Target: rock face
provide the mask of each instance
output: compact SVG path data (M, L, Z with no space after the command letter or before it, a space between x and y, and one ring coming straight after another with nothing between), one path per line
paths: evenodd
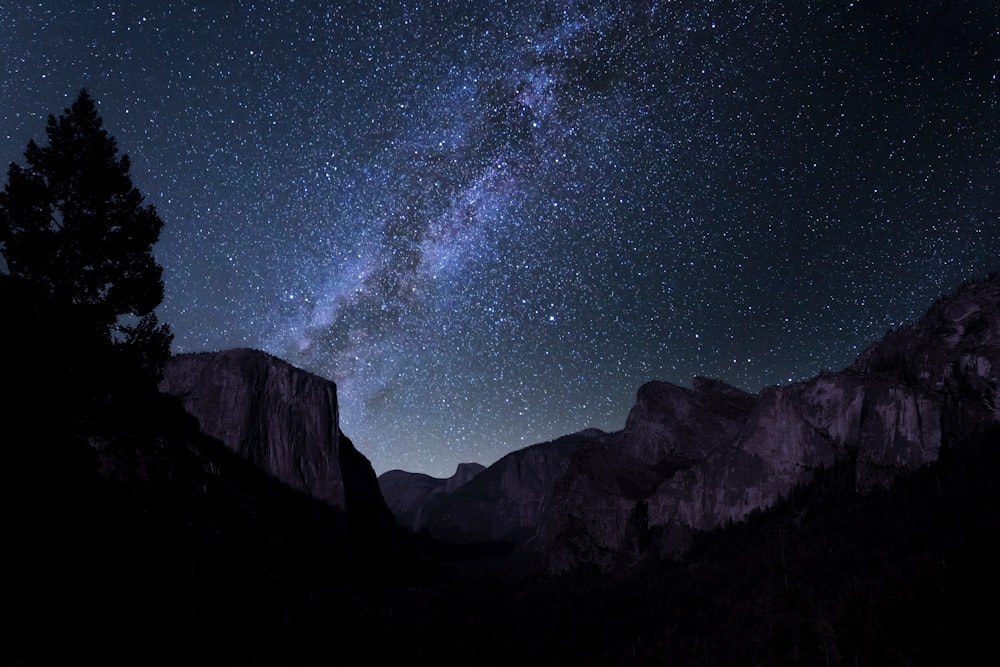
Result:
M394 520L381 495L371 464L339 430L336 387L334 383L296 368L263 352L243 348L221 352L177 355L165 365L161 391L179 399L188 413L197 419L202 431L288 485L345 513L350 522L369 535L389 535L396 530Z
M481 472L486 469L484 465L477 463L460 463L457 467L456 472L450 477L444 480L444 489L445 493L452 493L470 481Z
M791 385L765 388L757 397L716 381L696 378L691 389L656 381L641 387L622 433L585 432L509 454L455 493L438 499L426 525L439 536L467 539L515 539L542 549L551 570L561 571L588 564L606 570L624 566L651 550L664 554L683 547L686 533L741 519L755 509L770 506L797 484L809 482L815 468L846 460L853 464L860 490L886 485L899 474L935 460L943 447L963 442L1000 421L1000 272L940 300L915 325L893 333L863 353L849 368Z
M581 445L598 443L609 435L599 431L590 430L560 438L552 442L539 444L508 454L450 494L440 494L425 505L423 519L420 527L439 539L461 543L474 542L497 542L522 544L532 539L552 498L555 482L565 474L574 451Z
M394 470L382 474L378 479L378 484L387 504L400 524L412 531L418 531L423 527L425 507L440 494L451 494L468 482L485 469L483 465L476 463L460 463L454 475L448 478L436 478L425 474Z
M650 382L639 389L635 405L628 416L622 437L624 450L637 459L652 465L673 461L695 461L703 459L707 454L732 441L755 404L756 397L719 381L695 377L692 390L664 382Z
M861 488L886 483L901 471L910 470L936 459L941 446L940 403L918 389L891 383L881 378L829 373L800 384L766 388L732 444L711 453L701 462L667 479L649 499L651 524L678 522L697 529L711 528L729 520L739 520L756 508L769 506L798 483L807 482L813 470L852 456L856 461Z
M954 440L962 440L979 431L983 425L1000 421L1000 271L984 281L968 284L954 294L936 302L924 318L911 327L888 334L884 340L868 349L844 372L882 378L887 382L914 388L934 397L942 406L942 438L945 445Z
M566 471L555 483L545 512L538 529L537 540L550 570L560 572L585 564L607 571L626 566L646 549L648 540L648 504L645 499L654 492L663 477L665 466L655 467L629 454L622 442L583 443L574 451Z

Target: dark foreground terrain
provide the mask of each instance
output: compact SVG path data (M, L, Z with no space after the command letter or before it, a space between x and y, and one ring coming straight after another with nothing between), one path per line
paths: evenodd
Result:
M457 552L413 539L391 551L364 539L364 527L348 526L329 508L285 488L205 437L168 401L141 429L95 459L84 454L41 475L42 453L16 462L4 471L5 622L1 652L5 664L42 664L92 658L107 662L139 664L215 659L227 664L406 664L934 665L970 663L978 649L992 646L1000 545L1000 434L992 432L943 452L941 460L900 479L891 489L859 495L850 463L819 472L812 484L743 523L698 536L685 558L667 562L649 561L614 575L583 571L557 577L546 575L530 554L499 555L497 550Z

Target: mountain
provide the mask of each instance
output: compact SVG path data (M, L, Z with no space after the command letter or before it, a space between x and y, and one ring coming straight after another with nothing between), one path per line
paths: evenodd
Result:
M623 430L616 433L584 432L508 454L455 493L437 496L423 508L423 528L438 538L465 541L508 541L542 552L550 571L569 571L585 564L607 571L627 566L651 553L662 557L685 550L691 534L743 519L755 510L771 506L795 488L809 482L817 471L846 463L852 467L856 487L862 491L887 487L901 474L935 461L949 445L975 440L1000 422L1000 276L999 272L982 281L968 284L934 304L919 322L889 334L841 372L827 372L804 382L768 387L755 396L718 381L695 377L692 389L655 381L641 387Z
M532 538L550 502L553 484L565 474L573 454L578 448L602 441L608 435L596 430L589 430L519 450L505 456L452 493L437 495L424 505L421 528L438 540L456 543L504 543L510 545L521 545Z
M765 389L732 445L711 454L703 463L672 478L650 499L650 523L678 520L697 528L709 528L727 521L741 519L755 508L768 506L798 483L807 482L815 468L848 459L856 462L858 487L869 488L888 485L900 472L912 470L937 459L943 446L970 440L1000 421L998 386L1000 363L1000 272L983 281L969 284L935 303L917 323L891 333L863 353L855 363L838 373L826 373L805 382Z
M695 378L693 390L662 382L651 382L641 388L623 431L612 434L592 428L510 453L452 493L427 493L428 477L395 471L380 483L384 488L409 481L408 491L418 512L406 511L390 502L401 523L412 530L422 530L439 540L456 543L499 543L530 550L543 550L554 565L556 554L568 549L574 563L584 551L609 570L621 564L624 543L638 544L645 541L636 534L636 504L652 494L663 479L704 459L707 453L727 444L736 434L755 403L757 397L715 380ZM604 546L585 544L602 531ZM402 498L399 487L389 493ZM649 532L642 519L642 532Z
M692 390L665 382L650 382L639 388L635 404L628 415L622 436L623 448L632 456L651 465L661 465L673 462L697 461L733 440L755 404L757 397L719 381L695 376Z
M400 524L411 531L420 531L424 521L424 507L440 494L450 494L468 482L485 469L483 465L476 463L460 463L453 475L447 478L436 478L425 474L394 470L388 471L378 477L379 488L386 503Z
M336 386L333 382L302 370L263 352L247 349L235 349L221 352L177 355L169 359L164 369L160 391L179 400L187 412L195 418L204 434L219 441L242 458L294 489L325 503L345 516L354 537L372 545L379 544L388 549L397 549L399 535L396 523L382 496L371 464L340 430Z
M337 604L371 587L411 577L418 568L381 500L370 465L333 426L324 431L338 437L314 444L340 473L339 495L327 493L322 500L290 486L243 456L235 444L207 435L176 398L158 394L149 401L130 402L119 421L95 437L86 433L65 442L50 439L44 426L5 433L5 441L18 456L19 467L4 467L2 488L7 562L15 576L5 583L5 602L17 611L5 631L3 657L11 664L53 664L100 654L103 663L173 662L193 653L248 664L312 664L318 642L331 643L348 633L331 630L348 626L354 610L350 604ZM261 353L235 351L172 361L167 386L177 389L179 379L191 380L185 401L206 425L226 423L263 427L281 419L294 434L294 410L284 410L269 387L298 387L285 396L330 397L332 388ZM208 407L197 400L219 384L227 386ZM302 461L318 460L321 453L301 454ZM256 420L241 411L261 408ZM231 400L233 396L255 397L256 402ZM247 431L222 429L216 435ZM48 417L58 424L58 411Z
M35 412L9 416L28 428L5 432L11 464L2 470L9 577L4 595L14 613L4 633L4 657L12 664L45 664L94 655L111 664L175 661L193 654L250 664L328 664L330 658L368 664L553 664L966 664L989 650L992 603L1000 548L998 365L1000 361L1000 273L941 300L915 325L893 332L844 370L754 395L697 377L690 388L655 382L642 386L622 432L585 431L511 453L487 469L463 465L446 481L395 471L379 480L337 426L335 386L262 353L245 350L179 357L170 364L164 386L175 393L127 414L100 437L60 443ZM495 555L481 541L518 547L517 557L482 559L427 569L394 550L397 533L384 531L385 503L370 500L382 484L394 507L420 507L424 531L477 547L434 553ZM551 575L541 576L539 553Z

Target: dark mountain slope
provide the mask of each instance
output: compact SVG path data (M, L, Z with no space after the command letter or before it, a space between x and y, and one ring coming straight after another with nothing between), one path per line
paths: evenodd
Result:
M166 399L143 415L144 429L98 452L98 467L76 469L72 486L23 488L5 496L8 574L4 589L6 607L13 611L4 627L4 654L12 664L43 664L89 656L122 663L171 661L196 654L249 664L271 664L311 657L317 631L340 615L350 615L351 601L360 591L415 572L412 562L356 530L344 512L291 489L199 431L196 422L174 403ZM299 642L299 632L308 634L308 642Z
M371 464L340 431L336 387L334 383L297 368L268 354L254 350L237 349L220 352L179 355L171 358L165 367L161 391L179 399L187 411L196 418L203 432L220 441L241 457L288 485L342 512L358 538L388 551L400 549L401 535L383 499Z
M423 527L425 506L438 495L452 493L468 482L485 469L483 465L475 463L462 463L457 466L456 472L448 478L436 478L425 474L394 470L388 471L379 476L378 481L383 497L399 523L411 531L418 531Z
M941 299L917 323L888 335L845 370L789 385L765 388L757 397L718 382L696 378L693 390L655 381L641 388L623 431L615 434L579 434L515 452L495 463L458 493L440 497L424 510L424 527L438 538L471 541L511 540L540 549L555 572L590 564L609 570L626 566L649 552L663 555L683 550L691 530L710 529L775 503L797 485L807 483L817 469L852 461L857 489L868 490L889 486L898 475L933 462L950 443L974 441L1000 421L1000 279L1000 272Z

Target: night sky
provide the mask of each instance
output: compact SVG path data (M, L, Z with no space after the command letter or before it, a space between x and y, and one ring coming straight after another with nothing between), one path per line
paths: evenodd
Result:
M166 296L159 315L174 328L174 352L258 347L338 382L342 428L380 472L397 467L446 477L460 461L492 462L508 451L588 427L620 430L640 384L656 378L688 386L693 375L712 376L752 391L843 367L888 330L916 319L940 295L1000 267L1000 8L993 0L549 2L387 2L245 1L112 3L61 1L1 4L0 161L20 161L28 139L44 140L45 118L69 105L83 86L91 92L110 132L132 159L132 179L166 222L155 254L165 270Z

